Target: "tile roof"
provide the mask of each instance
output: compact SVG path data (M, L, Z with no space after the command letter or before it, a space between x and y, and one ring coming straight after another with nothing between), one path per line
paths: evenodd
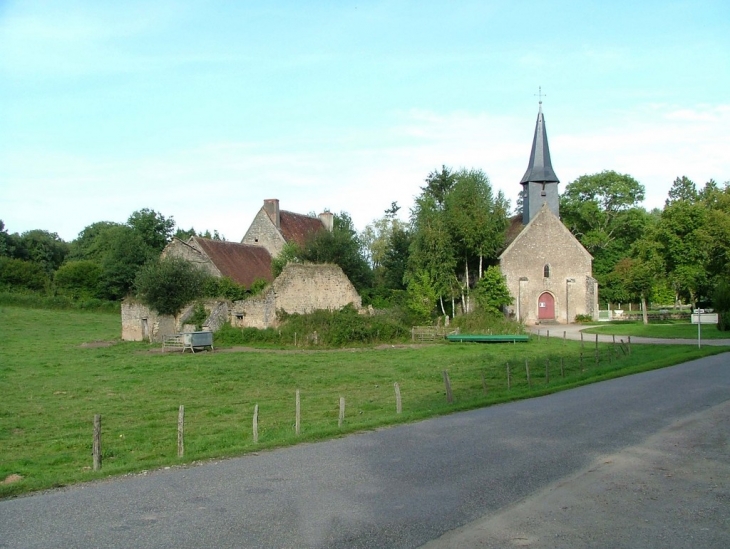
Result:
M317 218L282 210L280 212L280 231L286 242L294 242L300 246L304 245L309 235L325 228L319 218Z
M197 237L192 237L200 248L204 252L223 275L246 287L250 287L256 279L262 279L271 282L273 278L271 263L271 255L264 247L225 241L214 240Z

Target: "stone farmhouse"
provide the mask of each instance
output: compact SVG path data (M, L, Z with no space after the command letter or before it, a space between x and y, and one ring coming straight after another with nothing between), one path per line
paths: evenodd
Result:
M209 300L203 303L209 316L204 325L205 329L218 330L226 321L235 326L265 328L278 325L277 311L304 314L320 309L336 310L350 304L360 309L361 298L341 268L335 265L311 265L289 264L275 280L272 271L272 258L279 254L286 242L294 242L302 246L313 232L333 229L333 214L326 212L315 217L279 210L279 199L267 199L246 232L241 243L212 240L194 236L185 241L174 238L162 252L162 257L181 257L200 266L213 276L227 277L248 288L258 279L271 283L261 294L242 301L232 302ZM122 303L122 339L133 341L161 341L164 336L184 331L194 331L194 326L186 324L185 320L191 314L194 304L190 304L175 318L159 314L134 299L128 298Z
M507 234L506 247L499 258L499 264L514 302L508 309L507 313L526 324L569 323L575 320L576 315L586 315L597 321L598 315L598 285L592 274L592 256L559 219L558 179L552 167L541 101L527 170L521 181L523 188L523 213L512 218Z

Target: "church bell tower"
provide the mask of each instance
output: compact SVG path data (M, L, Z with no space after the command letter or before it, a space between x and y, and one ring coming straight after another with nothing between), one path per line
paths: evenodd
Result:
M559 181L552 167L551 162L545 125L542 109L542 101L540 100L535 132L528 167L520 183L523 187L523 224L527 224L536 216L543 204L547 204L547 207L559 218L559 204L558 185Z

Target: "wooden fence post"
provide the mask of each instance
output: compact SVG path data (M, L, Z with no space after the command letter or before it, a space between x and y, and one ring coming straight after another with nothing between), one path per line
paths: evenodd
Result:
M179 408L178 418L177 435L177 453L179 458L184 457L184 405L180 405Z
M402 413L402 406L401 395L399 386L398 382L394 382L394 387L396 402L396 413L398 414Z
M443 377L445 385L446 391L446 395L447 403L451 404L453 401L451 386L448 371L444 369L443 373Z
M300 391L301 390L297 389L295 399L295 433L297 436L300 435L301 416L300 395Z
M345 415L345 398L341 396L339 400L339 410L338 427L342 427Z
M581 349L583 349L584 343L584 335L582 331L580 333Z
M532 387L531 382L530 372L529 369L528 361L526 358L525 362L525 366L527 381L529 389L530 388Z
M628 339L628 351L629 357L631 354L631 337L629 334Z
M258 443L258 418L259 408L258 404L255 404L253 418L253 441L254 443Z
M598 350L598 345L599 341L598 334L595 334L595 349Z
M93 421L93 445L92 449L93 459L93 470L97 471L101 469L102 461L101 436L101 414L95 414Z
M563 345L565 345L567 332L565 330L563 333Z
M548 329L546 333L546 342L549 342L550 336L550 330Z
M615 354L616 350L615 348L616 346L616 340L615 335L616 334L612 335L612 350Z

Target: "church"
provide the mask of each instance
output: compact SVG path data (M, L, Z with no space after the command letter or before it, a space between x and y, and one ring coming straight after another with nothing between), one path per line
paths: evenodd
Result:
M522 213L512 218L506 237L506 247L499 258L500 268L514 301L507 311L509 315L528 325L570 323L579 315L598 320L598 285L592 274L592 258L590 254L560 220L559 209L558 179L552 167L541 101L540 102L532 148L527 170L521 181L523 205Z

